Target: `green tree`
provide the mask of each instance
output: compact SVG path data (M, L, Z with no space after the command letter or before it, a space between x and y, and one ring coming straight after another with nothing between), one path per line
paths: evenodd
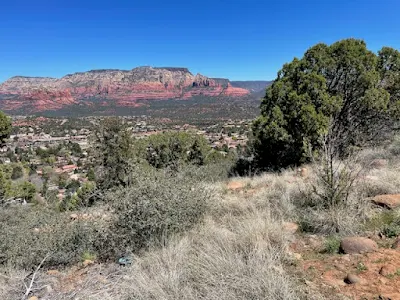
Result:
M118 118L108 118L103 120L100 125L94 133L94 146L92 150L94 156L98 167L97 174L97 182L100 189L107 189L118 186L127 186L129 179L129 174L131 170L132 152L132 138L124 123Z
M188 161L192 164L197 165L199 166L204 165L204 157L199 144L198 140L195 140L188 153Z
M79 144L77 143L72 142L69 144L70 150L71 148L72 155L76 156L80 156L82 154L82 150Z
M58 183L58 187L62 189L66 187L67 186L68 176L67 174L63 173L61 174L57 177Z
M3 145L4 145L5 140L9 137L12 129L12 125L11 118L7 116L4 112L0 111L0 144Z
M23 169L21 166L17 165L13 167L11 177L12 180L15 180L20 178L23 177L24 174Z
M201 165L206 163L205 158L211 149L204 137L194 134L186 132L167 132L153 135L136 143L136 155L144 159L152 166L156 168L170 168L176 170L179 165L187 163Z
M92 168L88 170L87 177L89 181L96 181L96 178L94 170Z
M30 202L32 201L34 197L36 192L36 188L35 185L29 182L26 181L17 187L18 192L18 196L19 196L24 199L28 202Z
M92 182L86 182L80 187L76 190L76 193L67 196L65 200L60 203L59 209L63 211L80 209L78 208L82 207L85 207L93 205L94 201L96 198L96 187L94 183Z
M284 65L273 84L268 88L261 104L261 114L252 124L253 141L249 148L253 150L255 165L262 169L280 168L307 161L310 148L318 150L323 142L334 144L338 154L343 155L353 146L361 146L381 138L387 138L398 118L400 105L399 96L399 82L400 52L391 48L384 47L377 55L367 49L365 42L354 39L346 39L330 45L318 44L309 49L300 60L296 58L291 62ZM325 141L320 140L322 136L327 137Z
M10 188L11 183L8 179L5 172L1 169L0 170L0 199L2 199L6 197L8 192Z

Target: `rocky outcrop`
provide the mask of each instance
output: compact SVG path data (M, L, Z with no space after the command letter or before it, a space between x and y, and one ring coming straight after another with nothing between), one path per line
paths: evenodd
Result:
M33 112L49 110L57 110L70 105L92 105L94 101L104 106L111 105L136 107L142 104L138 102L145 100L188 99L197 96L216 97L220 96L233 97L241 97L251 94L249 90L239 87L235 87L226 79L213 79L200 74L194 75L186 68L177 68L167 67L163 68L145 67L138 67L129 71L112 69L81 72L67 75L59 79L47 77L26 77L18 76L10 79L0 85L0 109L8 111L23 110Z
M341 240L340 247L342 252L346 254L359 254L371 252L375 251L379 248L375 241L372 240L367 238L361 237L346 237Z

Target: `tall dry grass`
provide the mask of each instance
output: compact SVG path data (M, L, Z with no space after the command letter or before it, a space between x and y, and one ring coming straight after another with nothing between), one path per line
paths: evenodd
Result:
M151 250L140 256L135 256L133 265L127 270L126 278L119 288L120 299L281 299L304 299L319 298L315 293L313 297L305 295L305 289L294 276L289 273L287 268L293 260L289 255L288 246L293 239L293 235L283 229L283 222L294 218L294 207L291 201L291 194L298 188L293 176L293 172L288 172L282 176L270 173L251 179L232 179L241 181L248 193L244 194L227 190L225 183L216 184L216 189L219 193L219 199L213 201L204 222L181 237L171 239L165 247Z
M295 170L289 170L279 173L269 173L251 178L232 178L231 181L239 182L241 187L234 191L227 188L227 182L207 183L216 194L209 199L203 220L186 231L169 237L163 246L153 246L133 257L133 265L121 268L113 264L107 264L103 267L90 268L89 272L73 290L57 289L42 299L133 299L137 300L202 299L206 300L229 299L323 299L315 290L308 294L308 288L301 284L301 278L291 272L292 264L296 262L289 253L289 244L297 238L291 233L284 230L284 222L291 221L299 223L303 230L322 235L338 234L342 235L362 233L364 224L376 214L368 198L379 193L391 193L400 192L400 161L397 156L385 149L363 151L353 167L366 169L359 177L345 202L340 205L326 206L313 192L312 186L319 188L318 166L308 165L308 177L300 177ZM24 274L14 272L10 287L0 287L0 298L8 300L15 289L21 288L19 279ZM371 161L381 158L388 159L388 165L382 168L371 167ZM198 190L194 187L188 197ZM0 284L6 281L0 277ZM170 195L164 191L161 195ZM127 196L123 192L120 197Z

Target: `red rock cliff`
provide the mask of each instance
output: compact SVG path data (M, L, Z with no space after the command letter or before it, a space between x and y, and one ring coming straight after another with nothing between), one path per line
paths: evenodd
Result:
M0 109L12 111L22 109L31 112L60 109L75 104L84 104L95 100L102 101L103 105L114 104L121 106L136 106L140 100L188 99L200 95L212 97L221 96L239 97L249 94L248 90L236 87L232 87L228 80L215 80L199 74L194 76L187 68L165 68L139 67L129 71L119 70L97 70L67 75L59 79L44 77L13 77L0 85Z

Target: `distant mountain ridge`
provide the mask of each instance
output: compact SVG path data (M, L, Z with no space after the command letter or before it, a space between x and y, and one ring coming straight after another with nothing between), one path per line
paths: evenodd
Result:
M131 70L107 69L94 70L69 74L61 78L14 76L0 85L0 109L12 113L20 112L29 113L48 111L55 111L77 105L83 109L96 106L107 107L139 107L153 100L186 100L199 96L212 98L225 97L239 98L263 91L270 82L266 81L231 81L221 78L211 78L199 74L193 75L187 68L177 67L152 67L146 66L135 68Z
M257 93L261 91L263 91L264 92L267 86L271 85L274 82L272 81L230 81L230 82L232 86L249 90L251 92Z

